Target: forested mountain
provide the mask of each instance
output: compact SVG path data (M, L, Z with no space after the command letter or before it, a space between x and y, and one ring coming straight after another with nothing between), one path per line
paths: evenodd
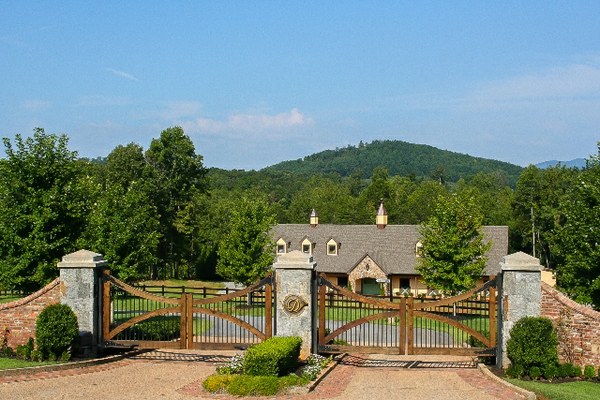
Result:
M586 160L583 158L577 158L572 160L566 161L551 160L536 164L536 167L543 169L560 166L564 166L568 168L574 168L583 169L586 165Z
M307 156L302 159L282 162L266 168L262 171L273 171L300 173L311 175L329 173L337 173L344 177L349 176L357 171L361 171L363 179L370 177L376 167L381 166L387 169L390 175L410 176L420 178L424 177L439 179L450 182L456 182L460 179L474 176L478 173L504 172L512 186L517 180L522 168L518 166L505 162L475 157L468 155L439 149L428 145L416 144L394 140L377 140L370 143L360 143L357 147L349 146L333 150L327 150Z

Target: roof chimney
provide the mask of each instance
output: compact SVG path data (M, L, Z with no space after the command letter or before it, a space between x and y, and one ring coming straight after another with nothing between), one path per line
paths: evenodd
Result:
M376 217L376 222L377 228L381 229L385 228L388 222L388 215L383 203L383 199L381 199L379 208Z
M312 211L310 215L310 224L312 227L316 227L318 225L319 221L318 213L314 210L316 209L312 209Z

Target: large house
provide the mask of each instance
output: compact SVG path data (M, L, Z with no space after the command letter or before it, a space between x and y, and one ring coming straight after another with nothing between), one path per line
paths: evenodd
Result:
M280 224L274 227L272 231L277 253L281 254L296 250L312 255L318 272L324 272L332 282L362 294L431 295L433 291L424 284L416 268L422 245L418 225L387 225L387 211L381 203L378 211L375 225L347 225L319 224L317 212L312 211L309 224ZM508 226L486 226L482 228L486 241L493 243L487 254L487 262L482 281L500 272L500 262L508 251Z

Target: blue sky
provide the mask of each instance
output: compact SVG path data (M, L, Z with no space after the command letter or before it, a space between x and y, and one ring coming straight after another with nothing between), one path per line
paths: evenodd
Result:
M164 128L182 125L209 167L254 169L328 149L380 139L396 139L524 165L552 159L567 160L596 153L600 130L600 1L257 1L0 1L0 136L12 138L17 133L29 136L38 125L50 133L67 133L71 148L86 157L106 156L116 145L137 142L145 148Z

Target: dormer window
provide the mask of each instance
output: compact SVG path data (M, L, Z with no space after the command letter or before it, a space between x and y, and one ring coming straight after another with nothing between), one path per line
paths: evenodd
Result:
M312 251L313 247L312 242L307 238L308 239L304 239L301 244L302 252L306 254L312 254Z
M423 257L423 253L424 249L423 245L421 241L418 241L415 246L415 254L417 258L419 258Z
M332 239L327 242L327 254L330 255L338 255L338 243L334 240Z
M277 254L285 254L287 251L287 245L286 241L282 238L281 238L276 242L277 250Z

